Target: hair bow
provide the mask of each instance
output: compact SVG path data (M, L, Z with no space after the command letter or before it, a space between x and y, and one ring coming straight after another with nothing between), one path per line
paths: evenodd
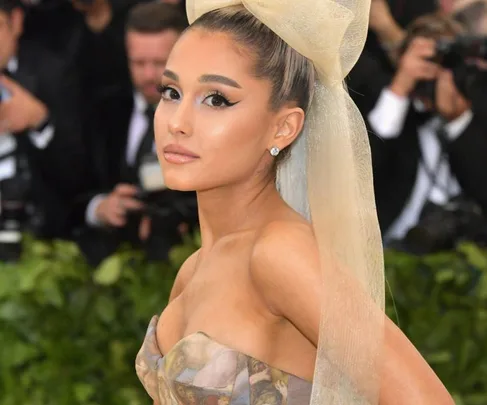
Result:
M225 7L242 4L246 8L258 19L277 34L290 46L313 62L321 81L329 85L341 83L356 62L364 46L369 16L370 0L363 1L337 0L292 0L287 1L277 0L188 0L187 5L188 20L191 23L207 12Z

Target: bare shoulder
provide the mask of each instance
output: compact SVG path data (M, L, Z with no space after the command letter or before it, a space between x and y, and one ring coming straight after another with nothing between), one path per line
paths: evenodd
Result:
M195 273L197 260L199 254L199 250L198 250L188 257L179 270L174 282L171 292L170 296L169 301L170 302L177 298L184 290L187 285Z
M258 232L255 242L254 251L257 252L259 248L281 249L284 244L290 244L294 245L299 244L308 245L309 241L315 246L315 240L312 225L306 221L293 219L294 220L275 220L269 223Z
M313 284L320 283L321 277L317 244L311 224L303 220L283 220L281 221L274 221L265 226L258 234L255 240L250 263L250 274L253 282L273 312L281 316L285 310L283 303L296 294L312 294Z
M268 224L258 233L253 246L252 263L257 271L263 264L267 266L276 267L274 263L281 265L291 260L306 260L306 261L318 259L318 250L313 230L312 225L304 220L300 221L296 220L282 220L278 221L273 221Z

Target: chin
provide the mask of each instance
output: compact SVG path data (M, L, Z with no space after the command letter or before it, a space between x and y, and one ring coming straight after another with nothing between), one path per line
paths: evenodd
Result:
M183 192L195 191L197 190L197 186L195 183L194 179L187 178L184 176L173 174L164 174L164 182L167 188L171 190L178 191L185 191Z
M208 167L191 163L187 165L171 165L163 161L161 165L164 181L167 188L175 191L192 192L205 191L223 186L224 182L220 175L216 175L212 172L208 172Z

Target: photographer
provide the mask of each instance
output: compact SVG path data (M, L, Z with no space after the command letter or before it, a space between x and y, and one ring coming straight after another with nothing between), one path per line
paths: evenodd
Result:
M133 88L126 91L122 86L116 94L105 98L93 111L100 125L97 140L93 145L92 153L100 168L98 178L103 193L93 192L76 209L77 219L92 229L80 244L87 254L96 262L125 242L145 248L151 257L164 258L171 246L179 241L182 223L192 224L197 220L193 206L194 194L173 192L169 190L156 191L147 178L161 173L154 151L154 139L153 124L155 108L160 99L158 85L164 71L166 61L173 46L187 25L186 18L180 7L154 2L136 6L131 11L127 20L125 40ZM90 244L93 234L97 234L106 246L105 252ZM188 214L181 206L190 207ZM141 195L141 191L145 191L144 199Z
M445 40L452 40L463 33L462 27L447 18L437 15L420 17L409 27L403 52L399 62L397 71L389 86L383 90L374 108L367 116L369 125L385 145L382 156L372 158L382 160L381 187L376 189L378 205L382 205L387 222L385 237L386 241L403 239L411 228L415 227L432 207L444 207L461 195L466 196L485 209L487 205L487 194L485 186L487 179L487 162L483 157L487 151L487 131L482 124L482 118L473 113L471 100L466 97L471 84L469 76L465 76L467 61L462 59L452 71L446 63L446 59L440 60L438 44Z
M38 44L21 39L23 28L24 12L18 0L0 0L0 62L2 97L0 104L0 126L2 155L10 154L12 158L22 157L27 163L31 178L27 198L32 199L37 211L37 232L43 237L62 237L67 235L69 226L68 219L68 207L72 198L85 186L86 176L86 157L82 135L82 123L78 113L78 85L69 68L64 62ZM16 163L11 163L9 175L5 173L4 177L14 176Z

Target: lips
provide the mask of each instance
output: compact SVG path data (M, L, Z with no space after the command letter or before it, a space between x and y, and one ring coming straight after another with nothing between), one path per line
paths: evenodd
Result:
M199 158L199 156L193 152L179 145L173 144L167 146L163 149L164 159L170 163L179 164L188 163L193 161Z

